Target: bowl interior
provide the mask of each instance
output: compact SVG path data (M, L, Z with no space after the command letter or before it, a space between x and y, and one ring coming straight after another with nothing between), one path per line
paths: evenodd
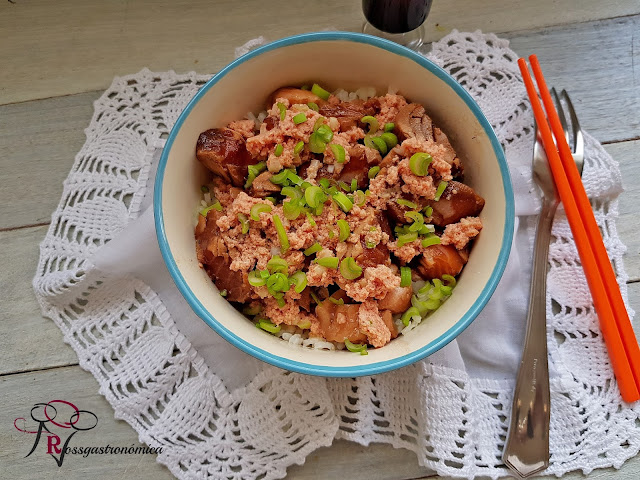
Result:
M441 70L422 58L391 43L356 34L328 33L294 37L269 45L234 62L205 85L179 119L165 147L156 182L155 215L161 249L175 282L198 315L229 341L251 354L268 362L294 371L333 376L351 376L376 373L408 364L441 348L465 328L482 308L492 293L506 263L513 227L513 199L507 170L501 148L490 127L473 101ZM219 295L217 289L197 263L193 233L200 197L200 185L206 181L208 174L195 158L195 145L200 132L264 110L266 97L277 87L317 82L330 90L341 88L352 90L365 86L374 86L379 94L385 94L390 86L411 101L421 103L437 125L447 133L465 167L465 181L487 200L481 216L484 226L451 299L413 331L399 337L383 348L370 350L366 357L343 351L318 351L292 345L256 328Z

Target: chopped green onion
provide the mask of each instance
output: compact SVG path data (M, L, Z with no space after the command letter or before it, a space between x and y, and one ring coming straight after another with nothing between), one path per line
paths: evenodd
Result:
M333 230L329 230L328 235L330 239L333 239L335 236L335 234Z
M342 242L346 240L350 235L351 234L349 225L347 221L342 219L341 219L337 221L337 225L339 229L339 241Z
M300 88L303 90L307 90L308 91L310 87L306 84L304 86L303 84Z
M429 166L432 161L432 157L427 153L418 152L414 154L410 157L409 164L411 170L415 175L419 176L423 176L427 175Z
M293 117L293 121L295 125L298 125L307 121L307 118L305 114L303 113L298 113Z
M272 196L268 196L264 198L265 200L269 201L273 204L275 205L277 203L276 199Z
M308 102L307 104L309 108L317 112L319 111L319 109L318 105L314 102Z
M294 150L294 155L298 155L304 148L304 142L302 141L300 141L295 145Z
M370 134L366 134L364 138L364 143L366 147L376 150L377 148L375 144L372 139L373 139L372 135Z
M281 194L288 197L292 199L298 199L302 198L303 194L299 188L290 186L286 186L281 189Z
M272 334L276 334L280 332L281 328L279 325L275 325L268 320L264 319L260 319L256 325L257 327L266 331Z
M288 278L285 274L281 273L275 273L270 275L266 282L267 287L271 293L276 292L286 292L290 287Z
M260 277L266 280L270 275L269 271L266 268L265 270L261 270L259 271Z
M343 193L341 192L337 192L339 193L334 194L332 198L340 207L345 213L350 211L352 209L353 205L352 201Z
M396 135L392 133L388 132L381 134L379 138L383 140L389 149L390 149L394 147L398 144L398 139Z
M315 133L320 137L320 139L326 143L328 143L332 140L334 135L332 130L326 125L322 124L317 129Z
M412 209L417 209L418 207L419 206L415 203L405 199L401 198L400 198L396 200L396 203L402 206L405 206Z
M284 148L282 144L277 144L274 151L274 155L277 157L281 156Z
M402 315L401 320L405 327L408 326L413 316L414 317L421 317L420 310L419 312L418 308L412 306Z
M330 96L330 93L318 85L318 84L314 83L311 88L311 92L313 93L324 100L328 100Z
M285 119L286 113L286 109L285 105L280 102L279 101L276 105L280 112L280 119L281 121Z
M262 286L266 284L266 279L262 278L259 271L258 270L254 270L248 274L248 281L251 286Z
M345 150L343 146L338 144L330 144L330 147L332 151L334 157L337 163L344 163L345 161Z
M201 188L201 192L204 193L208 193L210 191L208 186L204 185L202 185Z
M202 216L206 217L209 211L212 210L222 211L222 206L219 201L216 201L215 203L209 206L204 208L199 212Z
M355 344L350 341L346 338L345 338L344 342L347 349L351 352L355 353L359 353L362 355L368 355L367 348L367 344Z
M289 172L285 169L270 177L270 181L275 184L278 185L284 185L285 183L288 179Z
M312 245L306 249L303 252L305 256L309 256L322 250L322 247L320 243L317 242Z
M247 215L241 214L243 213L238 213L237 217L240 222L242 226L241 232L244 234L248 233L249 229L249 222L246 216Z
M316 304L320 305L323 303L319 299L312 290L310 293L310 295L312 299Z
M351 191L354 192L356 191L358 186L358 182L356 178L354 177L351 182Z
M325 152L326 148L326 144L320 137L317 133L311 133L309 140L309 150L313 153L321 154Z
M312 216L309 212L306 212L306 214L309 224L313 227L317 226L316 225L316 223Z
M426 248L430 246L440 244L441 242L440 237L434 234L429 233L425 238L423 238L421 242L422 246Z
M223 290L219 292L222 297L226 297L228 293L229 292L225 289L223 289Z
M379 137L374 137L371 139L377 150L383 155L387 154L388 149L387 145L385 141Z
M378 130L379 125L378 121L375 117L368 115L361 118L361 122L369 125L369 132L367 133L376 133Z
M285 306L285 302L283 298L283 295L284 294L280 293L275 295L274 296L279 307L282 308Z
M325 121L325 118L323 117L319 117L315 122L313 128L313 129L314 134L319 128L319 127L323 125Z
M307 279L306 274L302 271L298 271L292 275L289 279L290 284L294 286L294 291L297 293L301 293L307 285Z
M298 326L298 327L304 330L307 329L311 328L311 324L310 320L306 320L296 325Z
M267 266L268 270L272 273L288 273L288 269L289 265L284 259L277 255L275 255L267 262Z
M448 182L445 181L441 181L438 186L436 192L436 194L434 200L438 201L443 193L447 187L448 186Z
M318 182L320 186L324 189L326 189L330 187L330 183L328 179L326 178L321 178Z
M380 171L380 167L379 166L375 166L371 168L370 168L368 172L368 178L371 179L375 178L375 177L379 172Z
M338 184L339 187L346 192L350 192L351 190L351 186L346 183L342 181L339 181Z
M441 292L446 296L450 296L452 292L453 288L451 287L442 285L440 288Z
M290 246L288 238L280 217L275 213L273 217L273 222L277 232L279 239L281 247L282 252L284 253L288 250Z
M260 305L256 305L252 306L248 306L243 308L242 312L243 314L248 316L252 316L256 315L260 313L262 309L261 309Z
M433 208L430 206L426 206L423 210L423 212L426 217L430 217L433 213Z
M456 286L457 282L454 276L448 274L444 274L443 276L442 274L442 280L447 282L446 285L447 286L453 288Z
M421 235L427 235L431 233L435 232L435 226L433 225L427 224L423 224L417 232Z
M260 214L262 213L266 213L271 212L272 208L271 206L266 204L260 203L254 205L251 209L250 214L251 219L255 221L259 221L260 219Z
M415 294L411 298L411 303L413 307L417 308L418 311L421 317L425 315L430 311L429 306L425 301L421 301Z
M295 173L295 169L287 169L287 179L293 184L297 186L301 185L303 183L303 179Z
M418 233L416 232L412 232L408 233L399 235L397 239L397 243L398 247L402 247L406 244L416 240L418 237Z
M316 186L311 186L306 189L305 194L305 198L307 205L312 208L316 208L325 202L327 197L326 196L320 187Z
M344 305L344 300L343 298L337 299L333 297L328 297L329 301L337 305Z
M395 128L395 124L392 122L387 122L389 123L385 123L384 128L384 132L390 132Z
M361 190L357 190L354 194L353 197L353 201L356 205L361 206L363 206L366 202L366 197L365 193Z
M298 199L293 199L283 203L283 212L285 217L289 220L293 220L297 219L302 212L302 208L299 203Z
M334 268L332 269L338 268L339 260L337 257L324 257L322 258L316 258L315 262L319 265L325 267L330 268Z
M413 220L413 224L409 227L409 231L415 231L419 232L424 224L424 218L422 214L416 211L409 211L403 215L407 218Z
M340 271L343 277L349 280L353 280L359 277L362 273L362 268L358 265L353 257L346 257L341 261L340 266Z
M245 189L248 189L252 184L255 179L260 173L266 169L266 162L260 162L256 164L248 166L248 175L247 180L245 184Z
M411 269L410 267L403 266L400 268L401 274L401 279L400 286L403 287L407 287L411 285L412 276Z

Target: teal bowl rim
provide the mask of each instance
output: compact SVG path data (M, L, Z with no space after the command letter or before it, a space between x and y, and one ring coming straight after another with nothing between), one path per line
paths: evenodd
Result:
M162 256L176 285L195 313L217 333L233 345L245 352L272 365L291 371L319 376L338 377L352 377L382 373L409 365L439 350L458 336L477 316L487 303L497 286L506 266L512 243L515 217L514 212L514 197L508 168L501 145L489 122L471 96L444 70L426 58L409 49L389 41L368 35L350 32L314 32L288 37L262 46L233 61L210 79L198 92L188 104L177 120L168 138L160 159L155 180L153 201L156 233ZM186 118L194 107L213 85L239 65L266 52L289 46L318 41L349 41L371 45L410 59L429 71L447 84L469 107L489 138L499 164L506 200L504 233L499 256L489 280L474 303L453 327L440 336L414 352L393 359L360 366L347 366L343 367L314 365L283 358L257 347L238 336L220 324L202 304L186 283L172 255L166 236L162 208L163 179L171 147Z

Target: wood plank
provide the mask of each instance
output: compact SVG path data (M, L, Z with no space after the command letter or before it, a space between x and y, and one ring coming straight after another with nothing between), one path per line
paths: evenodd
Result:
M636 34L640 29L640 16L586 23L506 35L511 41L511 48L522 56L537 53L549 86L568 89L575 106L582 128L592 133L600 142L610 142L640 138L640 69L635 67L635 63L640 63L640 36Z
M75 479L98 478L102 479L133 478L141 480L169 479L174 478L167 468L157 463L155 454L123 455L89 455L86 459L79 455L66 455L60 468L46 452L46 439L42 440L32 455L26 458L35 441L34 434L21 433L13 427L14 420L19 417L30 418L30 411L35 403L61 399L72 403L80 409L90 411L98 417L98 423L94 429L77 433L68 444L72 447L99 446L124 447L141 446L135 432L126 422L114 419L113 410L106 400L97 392L98 386L91 374L75 366L46 371L0 377L0 416L4 425L0 429L0 462L3 472L1 477L18 479L37 478L60 478ZM36 426L34 421L26 422L18 421L18 426ZM52 427L54 433L63 432L60 438L66 438L67 432Z
M638 233L640 226L639 212L640 198L640 153L640 141L632 141L607 145L604 147L620 164L625 191L620 195L619 210L619 218L617 224L618 232L622 241L627 247L627 251L624 257L624 265L630 281L640 281L640 239Z
M109 85L113 76L134 73L144 67L160 71L171 69L181 72L196 70L203 73L217 71L234 58L234 48L259 35L265 35L271 40L298 33L326 29L359 31L364 20L359 2L338 0L295 2L280 0L265 3L259 0L235 1L148 0L132 2L125 0L106 2L74 0L62 0L57 2L17 0L0 4L0 30L4 33L0 46L0 104L103 89ZM622 0L610 3L604 9L600 0L583 0L578 8L561 8L556 0L522 1L487 0L483 2L461 0L454 2L435 1L425 29L428 41L437 40L454 28L462 31L479 29L489 32L511 32L640 13L640 4L635 0Z
M0 162L3 180L0 189L0 201L3 206L3 212L0 218L0 229L49 222L54 208L58 204L62 191L62 182L67 176L76 155L85 141L84 129L89 125L93 111L93 102L103 92L93 92L33 102L0 106Z
M2 327L0 331L0 350L2 357L0 364L0 375L78 363L77 356L70 346L64 343L62 333L52 321L43 317L34 295L31 282L36 271L39 255L38 246L47 232L47 227L37 227L8 232L0 232L0 261L3 265L2 290Z

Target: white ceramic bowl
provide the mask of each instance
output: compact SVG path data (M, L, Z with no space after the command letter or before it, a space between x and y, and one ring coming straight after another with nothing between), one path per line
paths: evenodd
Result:
M294 36L261 47L236 60L207 82L180 115L171 133L161 158L155 183L154 206L157 236L164 259L176 284L197 315L233 345L266 362L289 370L316 375L350 377L384 372L410 364L438 350L451 341L472 322L490 298L505 268L512 240L514 220L514 201L508 170L501 146L488 122L477 105L462 87L438 66L410 50L379 38L346 32L323 32ZM249 110L256 113L263 110L266 97L278 87L308 83L314 81L330 90L341 88L351 91L364 86L373 86L383 95L390 85L411 101L421 103L437 125L446 132L465 167L465 180L487 201L481 216L484 227L477 240L452 296L441 308L405 336L401 335L385 347L371 350L364 356L345 351L320 351L292 345L257 328L237 311L221 296L213 283L198 265L195 249L194 231L201 194L200 187L208 177L208 173L195 158L195 146L200 132L244 117Z

